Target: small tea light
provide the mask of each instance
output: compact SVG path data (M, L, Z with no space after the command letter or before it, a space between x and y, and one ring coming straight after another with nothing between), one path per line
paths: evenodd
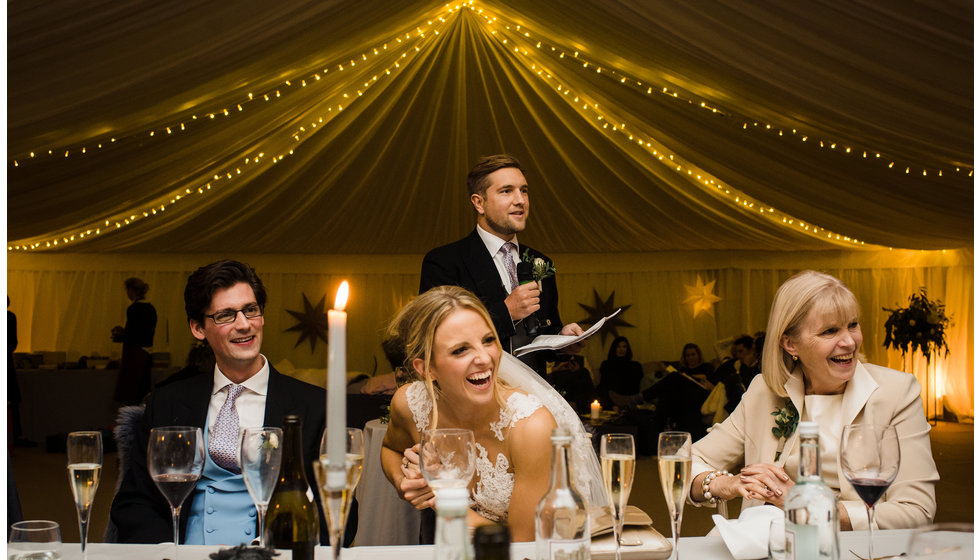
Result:
M601 406L598 400L596 400L591 403L591 420L598 420L600 415L601 410Z

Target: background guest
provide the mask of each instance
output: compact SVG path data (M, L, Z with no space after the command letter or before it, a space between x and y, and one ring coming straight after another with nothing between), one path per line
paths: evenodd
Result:
M737 338L732 345L732 354L734 358L721 364L713 374L712 379L715 383L720 382L724 383L726 395L728 401L725 408L729 413L733 411L740 401L743 394L753 378L761 372L761 365L759 359L759 353L756 349L756 342L750 335L744 335Z
M549 382L579 414L588 414L590 410L590 405L597 397L596 389L593 383L590 371L584 365L584 358L579 355L559 355L558 360L555 364L549 376Z
M643 376L642 365L632 359L633 353L628 339L623 336L618 336L612 341L607 358L600 366L600 378L597 390L600 401L604 408L611 408L621 396L634 395L639 393L640 382ZM610 393L616 394L610 397Z
M149 287L142 279L132 277L125 280L126 296L133 302L127 309L127 318L125 328L117 326L112 329L113 340L123 342L121 366L114 398L126 405L138 404L150 390L152 361L148 348L152 347L157 319L155 308L145 300Z

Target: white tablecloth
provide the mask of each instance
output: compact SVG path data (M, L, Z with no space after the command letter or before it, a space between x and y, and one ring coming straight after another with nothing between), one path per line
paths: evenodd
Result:
M358 527L354 543L356 547L371 546L414 545L418 543L420 520L420 514L411 504L401 499L395 489L387 479L381 467L380 459L383 440L388 425L376 419L366 423L364 429L364 439L365 457L363 465L362 478L355 491L355 497L358 502Z
M207 560L210 553L217 551L220 547L191 545L181 546L179 556L174 559L172 544L147 545L126 545L94 543L89 545L88 560L162 560L166 558L172 560ZM365 546L343 549L341 560L431 560L434 555L434 546ZM680 539L680 551L683 558L698 560L733 560L720 536L707 537L690 537ZM875 557L899 554L907 549L912 530L891 530L875 532ZM841 559L853 559L852 550L863 556L867 551L867 531L841 532ZM518 560L534 557L534 543L515 543L511 549L511 559ZM63 553L63 560L82 560L78 543L65 543ZM316 560L331 560L331 549L324 547L317 547ZM290 552L282 551L277 560L291 560Z

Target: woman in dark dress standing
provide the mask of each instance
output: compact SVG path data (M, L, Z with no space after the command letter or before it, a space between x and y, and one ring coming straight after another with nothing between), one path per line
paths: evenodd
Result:
M121 366L116 390L115 399L126 405L139 404L151 388L151 374L152 360L148 349L152 346L157 318L155 308L145 300L149 286L139 278L131 277L124 282L128 298L133 302L127 309L127 318L125 328L116 326L112 331L114 341L123 343Z
M608 393L612 392L620 395L633 395L640 392L640 383L643 373L641 364L632 359L633 354L628 339L623 336L617 336L612 343L607 358L600 366L600 380L597 388L597 392L604 408L611 408L615 403Z

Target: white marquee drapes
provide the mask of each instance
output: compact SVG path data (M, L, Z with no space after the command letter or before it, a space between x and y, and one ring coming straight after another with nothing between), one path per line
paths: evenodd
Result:
M973 416L973 308L972 255L968 252L927 253L903 251L876 252L830 252L792 256L755 253L684 252L619 256L557 255L563 320L574 321L589 316L579 304L593 305L595 290L604 300L614 292L616 305L632 305L621 317L636 327L621 327L618 332L630 338L638 361L677 360L683 343L694 341L709 355L714 341L736 334L764 330L771 300L780 283L798 270L815 267L840 277L856 292L863 312L864 351L869 361L901 369L905 366L898 352L886 352L882 346L886 314L880 308L906 304L908 295L925 286L931 298L943 300L954 323L949 331L950 357L938 361L941 394L946 396L947 406L964 418ZM8 291L12 300L11 308L18 316L23 350L67 350L72 361L83 355L119 353L120 348L109 340L109 328L123 321L127 303L122 280L135 274L150 284L149 300L156 306L160 320L153 350L170 352L174 362L181 365L192 342L183 309L182 292L189 271L220 256L75 255L8 256ZM264 349L274 363L287 358L295 367L325 369L325 346L320 342L312 354L307 341L296 347L298 333L284 331L297 323L285 309L303 310L302 294L314 304L325 295L330 302L342 278L352 282L349 309L349 368L356 371L385 372L388 368L380 349L381 332L387 319L417 292L420 256L333 257L310 255L237 255L257 269L269 292ZM693 315L691 306L682 303L699 274L706 282L716 280L714 293L722 299L714 305L714 315ZM597 336L584 351L594 368L605 358L608 347ZM917 364L915 372L925 374L924 364Z

